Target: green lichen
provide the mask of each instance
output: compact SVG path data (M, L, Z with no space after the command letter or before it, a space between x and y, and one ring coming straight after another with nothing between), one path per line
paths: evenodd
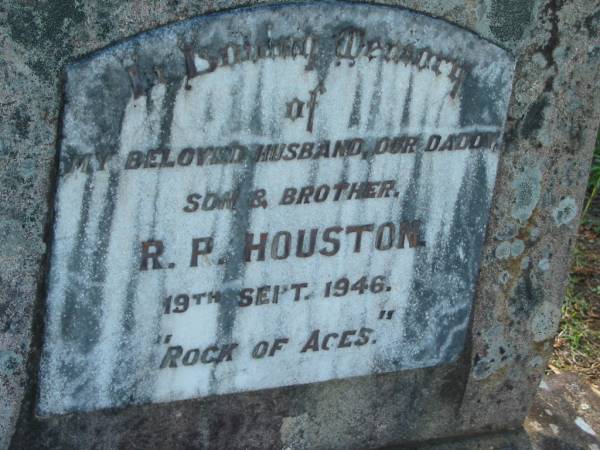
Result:
M539 167L529 167L523 169L517 178L513 181L512 186L514 190L514 200L511 212L512 217L523 222L527 221L531 216L540 199L541 189L541 181L542 175Z
M577 215L577 205L575 199L568 197L561 200L556 208L553 209L552 214L554 221L558 225L564 225L569 223L574 220Z

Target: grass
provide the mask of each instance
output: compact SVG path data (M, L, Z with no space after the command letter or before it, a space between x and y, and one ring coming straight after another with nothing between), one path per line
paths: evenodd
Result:
M597 198L600 191L600 132L599 130L596 147L594 153L588 186L588 195L582 215L584 222L590 209L593 203Z
M600 387L600 133L599 133L593 161L582 219L565 300L562 310L562 316L559 334L554 345L554 354L549 367L554 370L565 370L579 372L593 384Z

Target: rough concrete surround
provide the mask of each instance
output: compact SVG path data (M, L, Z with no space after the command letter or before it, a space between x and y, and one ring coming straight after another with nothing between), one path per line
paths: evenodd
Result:
M577 228L600 112L597 88L600 81L600 6L596 0L507 0L389 1L382 4L408 8L456 24L505 49L517 63L490 214L465 346L454 362L431 367L252 392L165 403L38 417L39 375L46 315L48 254L58 173L57 148L60 138L65 66L81 57L132 36L166 24L232 8L261 5L269 2L205 1L80 1L59 0L35 3L4 1L0 5L0 52L3 64L0 73L0 338L0 448L24 449L45 448L216 448L365 449L431 441L433 448L441 448L443 440L490 433L496 445L523 445L519 434L496 435L500 431L520 428L543 373L557 328L574 234Z

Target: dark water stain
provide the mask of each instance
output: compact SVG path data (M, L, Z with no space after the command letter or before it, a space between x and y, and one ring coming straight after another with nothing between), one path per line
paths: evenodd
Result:
M264 68L262 64L259 64L258 84L255 97L254 106L250 122L250 129L253 134L258 135L262 135L263 131L262 114L262 96L263 84Z
M401 127L406 128L410 125L410 106L412 102L414 81L414 75L411 69L411 71L409 79L407 92L404 101L402 116L401 121Z
M421 129L424 129L427 125L427 119L431 109L430 107L431 103L431 97L433 92L435 92L433 86L431 86L431 88L426 91L425 95L424 104L427 105L423 110L419 119L419 125Z
M484 86L469 72L467 72L460 91L460 101L461 107L460 122L460 126L464 128L474 126L492 126L502 124L505 118L500 115L505 111L499 111L499 103L498 94L503 92L502 88L503 84L501 78L497 78L490 86Z
M132 334L138 326L135 314L135 307L138 300L139 277L138 264L139 254L135 246L130 255L131 269L125 292L123 311L120 320L120 337L118 347L115 352L116 358L111 376L111 387L109 395L114 403L118 405L150 400L150 389L143 389L142 386L152 383L148 376L149 372L139 369L152 362L147 360L151 347L148 342L135 342ZM161 107L164 112L160 122L160 130L158 135L159 147L168 148L171 138L171 128L177 96L181 83L172 83L167 86ZM156 233L160 221L158 199L161 190L160 185L160 173L156 172L156 184L152 197L152 220L149 238L157 238ZM164 282L167 274L162 270L158 275L160 279L161 291L160 299L165 289ZM156 320L154 328L148 335L157 336L160 331L160 320ZM139 215L135 214L136 223L134 229L139 230ZM137 230L132 242L139 242L139 235ZM159 315L160 302L153 306Z
M119 405L127 403L132 403L135 399L131 397L139 392L133 386L136 381L132 376L135 372L136 358L131 357L130 350L131 343L129 339L134 331L136 322L134 312L137 289L139 285L139 277L137 269L137 265L132 267L126 289L120 331L121 337L116 354L117 356L111 376L111 381L110 396L113 403ZM138 253L134 247L130 258L137 261ZM139 236L137 232L134 238L134 242L139 242ZM138 229L139 222L136 221L136 229Z
M81 400L82 405L92 401L98 395L93 381L94 373L88 369L95 361L86 362L74 355L91 353L98 344L100 338L104 298L102 288L106 278L106 268L111 227L115 206L115 198L119 183L119 173L105 173L89 174L83 186L76 243L68 258L68 270L62 316L58 325L61 331L64 344L74 351L65 354L59 369L62 379L69 383L69 391L64 394ZM117 152L121 127L121 123L129 96L129 85L123 82L123 76L115 70L109 69L98 75L102 83L106 83L106 89L100 89L97 84L89 85L85 94L86 101L85 118L95 125L86 130L89 138L94 141L98 152L113 154ZM100 177L107 177L107 189L103 199L99 206L101 210L97 217L92 209L92 198ZM77 153L82 154L81 149L63 147L60 153L61 165L64 169L65 160ZM89 231L97 219L97 235L89 236ZM66 90L66 102L73 95L73 91ZM60 190L57 201L61 201ZM67 73L73 74L71 67Z
M423 175L423 152L420 151L414 154L414 161L410 176L410 180L403 196L399 222L418 220L420 218L418 214L422 207L418 203L418 199L423 198L420 194L420 182ZM373 362L373 366L377 372L382 372L391 367L388 358L378 353ZM405 330L404 334L410 338L410 330ZM390 278L390 282L394 285L395 280ZM392 364L398 366L398 360ZM418 272L415 278L420 278ZM420 308L422 306L416 305ZM401 351L401 349L396 350Z
M238 292L237 288L227 286L228 284L244 278L245 270L244 252L246 233L249 230L252 208L239 208L232 211L232 219L229 234L228 244L230 251L224 269L222 284L224 287L221 291L222 295L220 303L218 304L216 341L221 345L232 343L237 308ZM254 185L256 167L254 160L248 160L238 172L238 186L240 198L249 198ZM210 381L209 392L216 392L218 381L216 375L216 366L212 366Z
M370 180L377 181L373 179L374 167L376 156L374 153L368 153L365 161L367 165L367 169L363 178L361 181L366 182ZM368 261L366 267L370 271L373 266L372 262L376 254L373 250L368 255ZM375 140L371 139L367 141L367 148L374 148ZM389 276L391 272L391 267L385 272L386 279L390 279Z
M164 148L169 148L171 139L172 127L175 105L177 97L177 94L180 88L180 83L171 83L166 86L166 90L162 106L165 112L161 119L159 137L158 135L159 147Z
M101 83L94 83L89 86L85 95L87 100L86 111L88 123L94 123L90 139L95 143L95 151L106 154L117 154L126 106L131 96L131 90L129 81L125 72L115 68L109 68L100 75Z
M230 94L232 98L231 117L231 123L230 127L231 133L239 133L242 129L242 109L241 105L243 100L243 94L245 90L246 81L246 77L239 74L239 68L236 82L234 86L233 85Z
M478 273L489 207L488 179L483 152L478 152L470 156L460 187L447 240L438 242L429 251L433 254L429 255L427 251L418 252L414 266L414 277L409 298L405 322L407 346L421 350L415 354L415 362L434 356L437 359L448 362L461 351L464 340L466 328L453 335L450 342L448 332L463 323L468 317L471 304L464 299L472 299ZM456 307L458 303L465 302L464 306L451 313L435 316L431 315L440 299L447 299L450 307ZM435 330L436 349L423 347L422 337L427 334L429 330ZM442 354L441 349L444 344L447 348ZM429 264L428 258L434 262Z
M131 331L136 328L136 318L134 312L135 304L139 302L137 290L139 281L137 276L130 278L127 288L127 302L122 324L123 336L121 341L123 345L127 345L120 354L128 358L122 358L119 362L121 367L130 370L126 385L115 391L115 395L121 395L121 399L129 397L131 402L135 396L135 402L150 401L152 389L140 389L139 387L156 381L156 374L151 382L148 370L144 370L144 364L150 363L147 357L150 352L148 342L134 342L131 338ZM172 126L177 95L181 87L181 83L170 83L167 87L163 101L162 109L164 110L160 123L160 130L158 138L160 148L169 148L172 136ZM161 190L161 172L156 172L156 184L153 196L152 221L150 233L150 237L157 238L157 228L163 225L160 220L160 211L158 201ZM159 318L162 303L158 302L154 307L157 320L153 321L153 328L147 335L156 336L160 334L161 324ZM164 270L159 273L160 291L159 298L162 298L165 291L166 272ZM137 258L134 251L131 267L137 267Z
M214 94L211 92L209 92L206 97L204 112L205 117L206 119L206 123L210 123L214 121L213 104L214 98Z
M382 79L383 61L379 61L378 64L375 83L374 86L374 93L371 100L369 111L369 115L367 124L367 128L370 132L373 129L379 117L379 113L381 104L382 92Z
M434 128L439 128L442 116L442 113L446 104L446 100L441 102L435 115L434 124Z
M62 320L63 339L75 345L81 353L90 353L100 341L104 297L102 287L106 280L106 270L110 234L115 208L115 200L119 183L119 174L115 172L110 174L97 229L95 242L91 243L87 230L89 226L90 206L92 192L92 176L86 183L82 205L82 218L75 251L71 255L69 272L75 275L70 280L65 296L64 314ZM94 373L86 369L88 362L77 362L73 361L69 364L65 362L63 376L71 381L78 380L79 386L73 391L76 398L82 398L84 403L98 395L93 381ZM88 247L94 247L90 255L85 251ZM85 378L79 378L76 374Z
M107 258L113 220L120 179L120 173L116 172L110 172L108 180L108 187L103 204L103 210L98 225L98 236L91 260L91 273L93 282L98 283L104 283L108 266L110 262ZM96 297L98 290L94 290L92 300L98 300L99 303L101 299Z
M348 124L348 128L359 127L360 123L361 114L360 114L362 98L362 73L359 72L358 76L358 80L355 91L350 118Z
M116 359L111 377L111 386L110 393L111 401L117 404L131 403L134 399L132 397L133 393L137 393L133 387L132 378L132 374L136 372L134 364L137 363L137 358L130 356L130 348L131 344L130 339L136 323L134 313L136 295L139 284L139 274L137 262L139 257L138 249L134 246L129 257L132 262L130 266L129 276L125 292L125 296L120 327L120 334L121 336L116 353ZM136 231L132 239L135 243L139 242L139 215L135 214L135 219L134 228Z
M81 219L78 226L75 248L70 254L69 261L67 266L69 273L65 295L65 299L60 328L64 342L72 344L82 353L88 353L97 342L98 332L85 321L93 320L94 309L89 307L82 295L82 291L85 287L82 270L86 266L87 258L86 251L88 235L87 230L89 219L93 180L92 176L88 176L84 185L80 214Z

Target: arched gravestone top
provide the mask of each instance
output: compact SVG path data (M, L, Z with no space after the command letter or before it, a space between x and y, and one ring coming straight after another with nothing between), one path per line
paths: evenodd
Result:
M265 389L446 364L463 352L498 161L514 64L507 52L471 33L443 21L402 9L370 5L321 2L237 10L193 19L147 32L70 65L67 70L58 187L48 293L39 411L42 415Z

